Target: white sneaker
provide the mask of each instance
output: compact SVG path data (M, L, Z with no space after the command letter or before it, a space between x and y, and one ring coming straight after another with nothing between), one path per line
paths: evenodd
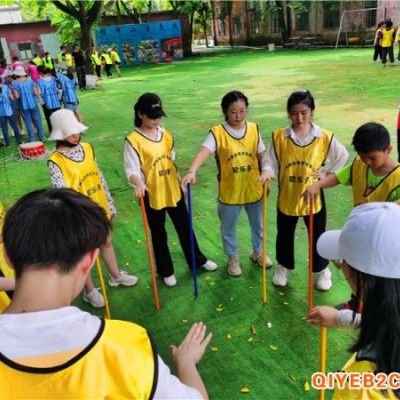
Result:
M229 256L227 264L227 273L232 276L237 277L241 275L242 271L240 267L239 257L237 256Z
M287 273L288 269L279 264L278 264L275 271L272 281L275 286L284 287L287 285Z
M321 291L327 291L332 287L331 272L328 266L326 268L318 273L318 277L316 285L317 289Z
M217 264L214 262L210 260L207 260L206 263L199 267L205 269L206 271L210 271L211 272L216 270L217 268Z
M99 291L97 288L93 288L88 294L84 289L83 296L83 301L90 304L92 307L97 308L103 308L105 305L104 297L103 296Z
M250 259L254 262L256 262L261 268L263 265L263 253L261 252L254 252L250 254ZM272 267L273 263L271 259L267 256L266 259L266 267L267 269Z
M165 285L170 287L174 287L177 283L177 281L174 275L172 275L168 277L164 277L163 280Z
M133 286L137 284L138 280L136 276L128 274L126 271L120 271L121 275L117 278L111 277L113 276L109 276L109 280L108 282L109 286L114 287L121 286L119 285L126 286Z

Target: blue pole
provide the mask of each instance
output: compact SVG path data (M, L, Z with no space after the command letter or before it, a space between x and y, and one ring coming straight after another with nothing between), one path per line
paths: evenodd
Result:
M192 218L192 213L191 194L190 183L187 184L188 200L188 213L189 217L190 237L191 256L192 258L192 269L193 273L194 285L195 296L197 299L198 295L197 273L196 270L195 252L194 247L194 236Z

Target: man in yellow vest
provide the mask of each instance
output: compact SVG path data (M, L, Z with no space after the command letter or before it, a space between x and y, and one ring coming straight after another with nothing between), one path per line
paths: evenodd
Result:
M393 22L390 20L385 20L385 29L382 30L382 40L381 44L382 48L382 63L385 68L386 64L388 55L390 60L392 67L397 65L394 58L394 53L393 46L395 38L395 30L393 27Z
M6 214L3 232L3 238L8 260L16 272L15 294L9 307L0 316L0 385L2 398L60 398L87 399L124 398L128 399L171 398L208 398L207 392L196 367L211 339L211 334L206 335L206 327L201 323L195 323L179 347L170 346L180 380L173 376L168 368L156 351L147 331L142 327L130 322L101 319L70 305L82 289L99 252L99 248L105 244L110 228L110 223L103 209L87 197L71 189L50 189L32 192L21 198Z
M113 76L113 74L111 72L111 68L113 65L111 58L104 49L101 53L101 59L104 65L105 70L107 75L107 78L112 78Z
M119 66L121 62L121 60L118 53L115 48L116 47L110 47L108 50L109 53L112 61L118 74L118 77L122 77Z
M37 67L41 65L42 65L42 58L38 55L40 54L35 54L33 59L32 60L32 61Z
M65 61L65 53L66 49L64 45L60 46L60 54L59 52L57 57L58 59L58 63L62 63L60 62Z
M98 79L98 80L102 80L103 79L101 75L102 65L102 63L100 59L96 48L94 47L92 47L91 53L90 58L91 56L92 63L95 68Z
M43 59L42 58L43 64L44 66L53 72L54 70L54 64L52 59L50 55L49 56L49 52L45 52Z

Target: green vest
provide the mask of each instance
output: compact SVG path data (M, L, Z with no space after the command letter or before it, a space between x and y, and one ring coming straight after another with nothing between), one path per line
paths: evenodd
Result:
M32 59L32 62L37 66L38 66L42 65L42 61L40 57L34 57L36 58Z
M101 57L104 58L106 64L112 64L112 61L109 55L107 54L102 54Z
M49 69L53 69L53 61L51 57L49 55L48 57L44 57L43 59L43 63L45 67Z

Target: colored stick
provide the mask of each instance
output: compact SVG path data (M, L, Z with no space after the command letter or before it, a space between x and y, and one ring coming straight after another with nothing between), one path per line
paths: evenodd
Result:
M309 226L309 311L312 309L313 305L313 246L313 203L311 200L310 205Z
M159 311L160 307L158 296L157 286L155 272L153 257L150 241L149 231L147 217L144 203L144 199L143 196L140 196L140 201L144 226L146 238L147 247L149 258L151 272L152 278L153 288L155 300L156 308Z
M397 142L398 158L399 163L400 161L400 110L399 108L397 123Z
M263 269L262 267L263 273L263 299L264 305L267 301L267 279L266 281L267 275L266 261L267 259L267 244L266 242L267 238L266 234L267 220L267 190L268 186L267 183L264 183L263 206Z
M193 226L192 215L192 211L191 192L190 183L187 184L188 202L188 213L189 217L190 237L191 256L192 258L192 268L194 284L194 290L195 296L197 299L198 295L198 285L197 278L196 263L195 259L194 238Z
M98 271L98 275L100 280L101 288L104 299L105 304L106 314L107 319L111 319L110 311L109 306L108 299L105 286L104 280L103 276L100 261L98 256L96 259L96 263Z
M326 361L327 341L327 328L321 325L320 330L320 372L324 373L325 375L326 369ZM325 391L323 388L319 393L319 398L320 400L324 400L325 398Z

